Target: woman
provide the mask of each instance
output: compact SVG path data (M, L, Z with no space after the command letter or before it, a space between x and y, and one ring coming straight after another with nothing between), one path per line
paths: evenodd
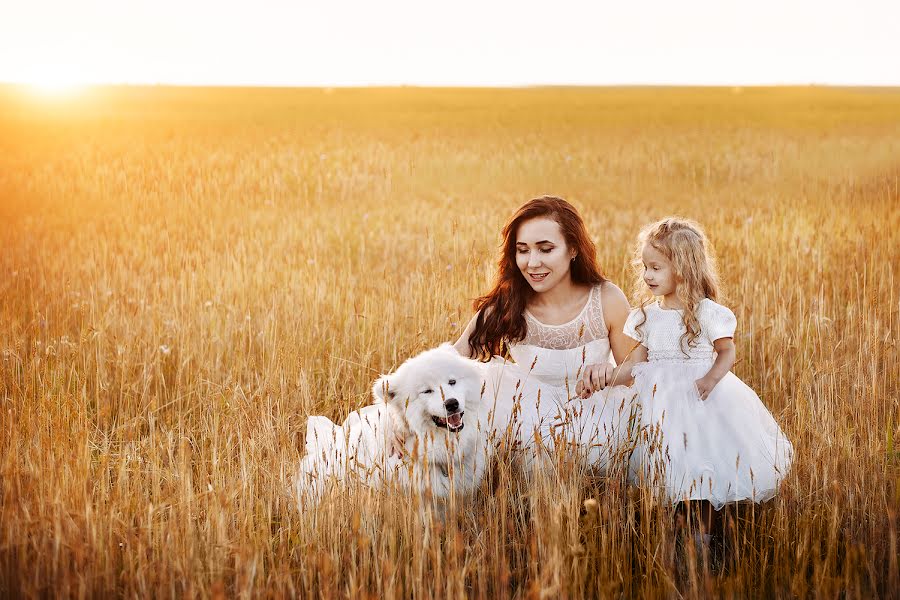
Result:
M486 401L492 406L491 429L496 434L511 436L513 442L533 450L532 459L562 444L586 457L595 467L606 468L627 437L633 392L619 383L630 379L625 373L620 374L610 360L610 352L618 364L623 362L634 344L622 332L630 307L621 289L603 277L596 263L596 250L576 209L560 197L544 196L523 204L504 228L499 269L493 289L475 301L476 313L454 346L464 356L489 361L486 370Z

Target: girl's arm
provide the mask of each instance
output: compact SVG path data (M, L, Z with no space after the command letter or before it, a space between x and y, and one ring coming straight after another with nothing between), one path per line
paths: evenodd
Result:
M632 367L641 362L646 362L648 358L648 351L644 346L629 337L625 336L631 343L633 348L627 355L627 360L615 367L608 363L586 366L584 373L576 388L576 394L583 398L587 398L594 393L608 386L629 385L633 384L633 377L631 373Z
M632 369L636 364L648 361L648 351L646 347L631 338L626 336L633 346L632 350L629 354L627 360L617 367L616 381L611 385L631 385L634 379L631 373Z
M586 365L576 388L576 394L584 398L608 386L631 384L630 366L626 367L623 363L629 360L636 342L623 332L624 325L630 312L630 306L623 292L613 283L605 281L600 290L602 301L603 318L606 325L611 351L619 367L614 367L608 363L603 363Z
M717 384L731 369L735 363L736 353L735 345L732 338L728 337L723 337L714 341L714 348L717 354L715 361L707 374L695 382L701 399L706 400L711 392Z

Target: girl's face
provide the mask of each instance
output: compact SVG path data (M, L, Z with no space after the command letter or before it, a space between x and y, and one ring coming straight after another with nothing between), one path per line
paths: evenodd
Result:
M670 260L658 250L649 244L644 244L642 251L642 260L644 268L643 279L653 295L665 297L674 295L676 291L677 277L673 266Z
M564 281L571 281L570 265L577 252L568 247L558 223L550 218L540 217L521 222L516 233L515 253L517 266L534 291L540 293L549 291Z

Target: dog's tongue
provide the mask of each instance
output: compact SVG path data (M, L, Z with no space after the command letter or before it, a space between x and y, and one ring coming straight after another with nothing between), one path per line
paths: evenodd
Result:
M452 426L456 427L462 423L462 413L456 413L447 417L447 423Z

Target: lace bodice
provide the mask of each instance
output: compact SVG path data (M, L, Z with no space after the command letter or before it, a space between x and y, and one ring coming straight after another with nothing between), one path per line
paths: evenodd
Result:
M529 377L559 388L569 387L573 392L583 365L610 361L610 349L607 330L603 314L600 285L591 289L588 300L581 312L573 320L561 325L545 325L526 310L527 333L524 340L510 346L510 353L517 364Z
M559 325L547 325L541 322L526 309L525 314L527 326L527 333L521 343L549 349L562 350L581 347L592 341L606 338L608 334L603 315L600 286L591 287L588 299L581 311L576 317L567 323Z
M711 361L715 358L714 341L719 338L733 337L737 321L731 310L707 298L702 300L697 306L697 315L701 328L700 334L692 346L688 347L686 343L682 344L682 336L686 331L682 317L683 311L674 309L664 309L656 302L643 308L647 320L638 328L643 319L641 308L634 309L630 314L624 326L624 333L641 343L648 351L648 360L672 360Z

